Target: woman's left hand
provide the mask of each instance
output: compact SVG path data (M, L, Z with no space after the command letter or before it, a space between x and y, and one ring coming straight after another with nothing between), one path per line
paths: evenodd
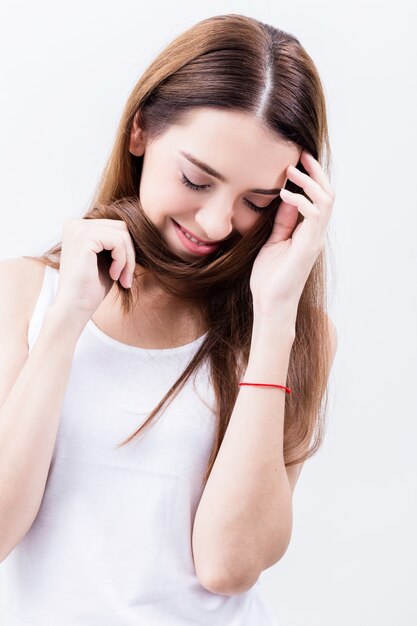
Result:
M304 190L312 202L302 195L285 190L281 195L282 200L277 210L271 235L260 250L254 262L250 279L250 288L252 293L254 313L264 314L270 316L279 315L281 309L296 311L306 282L316 260L324 246L327 228L335 199L335 194L321 166L313 156L304 150L301 154L300 160L308 175L292 166L287 167L287 177ZM299 210L305 219L294 229Z

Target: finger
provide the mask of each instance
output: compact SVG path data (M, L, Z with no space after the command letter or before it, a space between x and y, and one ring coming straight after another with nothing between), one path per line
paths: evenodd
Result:
M122 272L126 264L126 246L124 238L121 236L120 238L116 238L117 243L114 247L111 252L111 256L114 260L110 268L109 273L112 278L115 281L119 280Z
M283 201L277 210L272 231L274 242L284 241L289 238L296 224L298 216L298 211L295 206Z
M107 229L101 229L93 238L92 251L97 254L104 250L111 250L111 257L113 261L110 266L109 270L109 274L113 281L117 281L126 263L126 249L125 242L121 234L110 233Z
M131 286L131 281L134 275L136 267L136 255L132 240L130 235L127 231L124 235L126 251L126 263L125 267L123 271L123 276L124 286L129 287Z
M310 176L302 172L293 166L292 165L287 168L287 173L288 177L304 190L313 203L319 206L326 206L330 204L330 198L327 192Z
M113 226L118 228L119 229L123 230L127 229L127 225L125 221L123 220L110 219L100 218L96 218L94 221L99 223L104 226Z
M289 192L293 198L287 202L295 205L299 212L306 218L300 222L291 234L292 241L297 234L297 241L301 243L304 239L304 247L307 242L305 249L318 250L322 249L324 237L328 220L329 213L322 211L301 194Z
M319 218L322 214L319 208L313 204L306 198L301 194L294 193L285 189L280 190L280 194L284 201L287 203L297 207L300 212L306 217L310 218L315 219Z
M136 269L136 254L131 236L124 221L108 220L100 220L100 222L107 222L99 224L102 228L110 232L114 232L113 227L119 224L115 222L119 222L120 226L117 230L118 234L120 233L124 240L126 257L126 262L117 280L123 282L123 286L130 288L131 284L130 283Z
M334 191L331 186L329 181L320 164L308 151L304 150L303 151L300 156L301 163L309 174L311 178L317 182L320 186L330 197L334 197Z

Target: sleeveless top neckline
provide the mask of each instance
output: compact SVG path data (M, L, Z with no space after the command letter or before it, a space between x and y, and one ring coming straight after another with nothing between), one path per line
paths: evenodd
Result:
M103 626L189 626L278 626L260 592L260 577L248 591L230 596L208 592L197 577L192 548L193 523L204 488L203 478L216 437L217 427L216 402L207 358L151 423L126 445L119 445L139 428L186 368L205 336L178 348L149 350L117 342L90 322L82 331L75 347L66 389L59 415L57 433L41 504L32 525L0 566L0 614L3 626L73 626L77 624L99 624ZM29 353L35 344L47 309L55 299L60 273L49 266L28 327Z
M208 331L193 341L183 345L169 348L147 348L129 345L110 336L98 327L91 318L87 323L87 325L92 332L100 339L113 347L131 352L156 354L169 355L179 354L183 352L193 351L202 344L208 334Z

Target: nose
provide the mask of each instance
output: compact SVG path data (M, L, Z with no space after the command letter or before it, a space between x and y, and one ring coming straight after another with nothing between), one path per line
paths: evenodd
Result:
M205 233L204 239L215 241L219 241L228 237L233 229L232 216L233 218L233 209L224 205L219 202L216 206L208 204L198 210L195 216L196 223L201 227L201 231Z

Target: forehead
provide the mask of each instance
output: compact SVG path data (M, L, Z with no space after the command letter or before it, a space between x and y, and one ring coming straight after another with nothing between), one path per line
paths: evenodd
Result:
M298 161L302 150L299 146L279 136L252 115L238 111L230 111L201 107L186 112L179 123L172 125L166 132L163 137L167 145L173 149L187 152L208 163L215 169L225 174L240 170L243 174L265 172L265 177L269 178L278 170L283 170L291 164L295 165Z

